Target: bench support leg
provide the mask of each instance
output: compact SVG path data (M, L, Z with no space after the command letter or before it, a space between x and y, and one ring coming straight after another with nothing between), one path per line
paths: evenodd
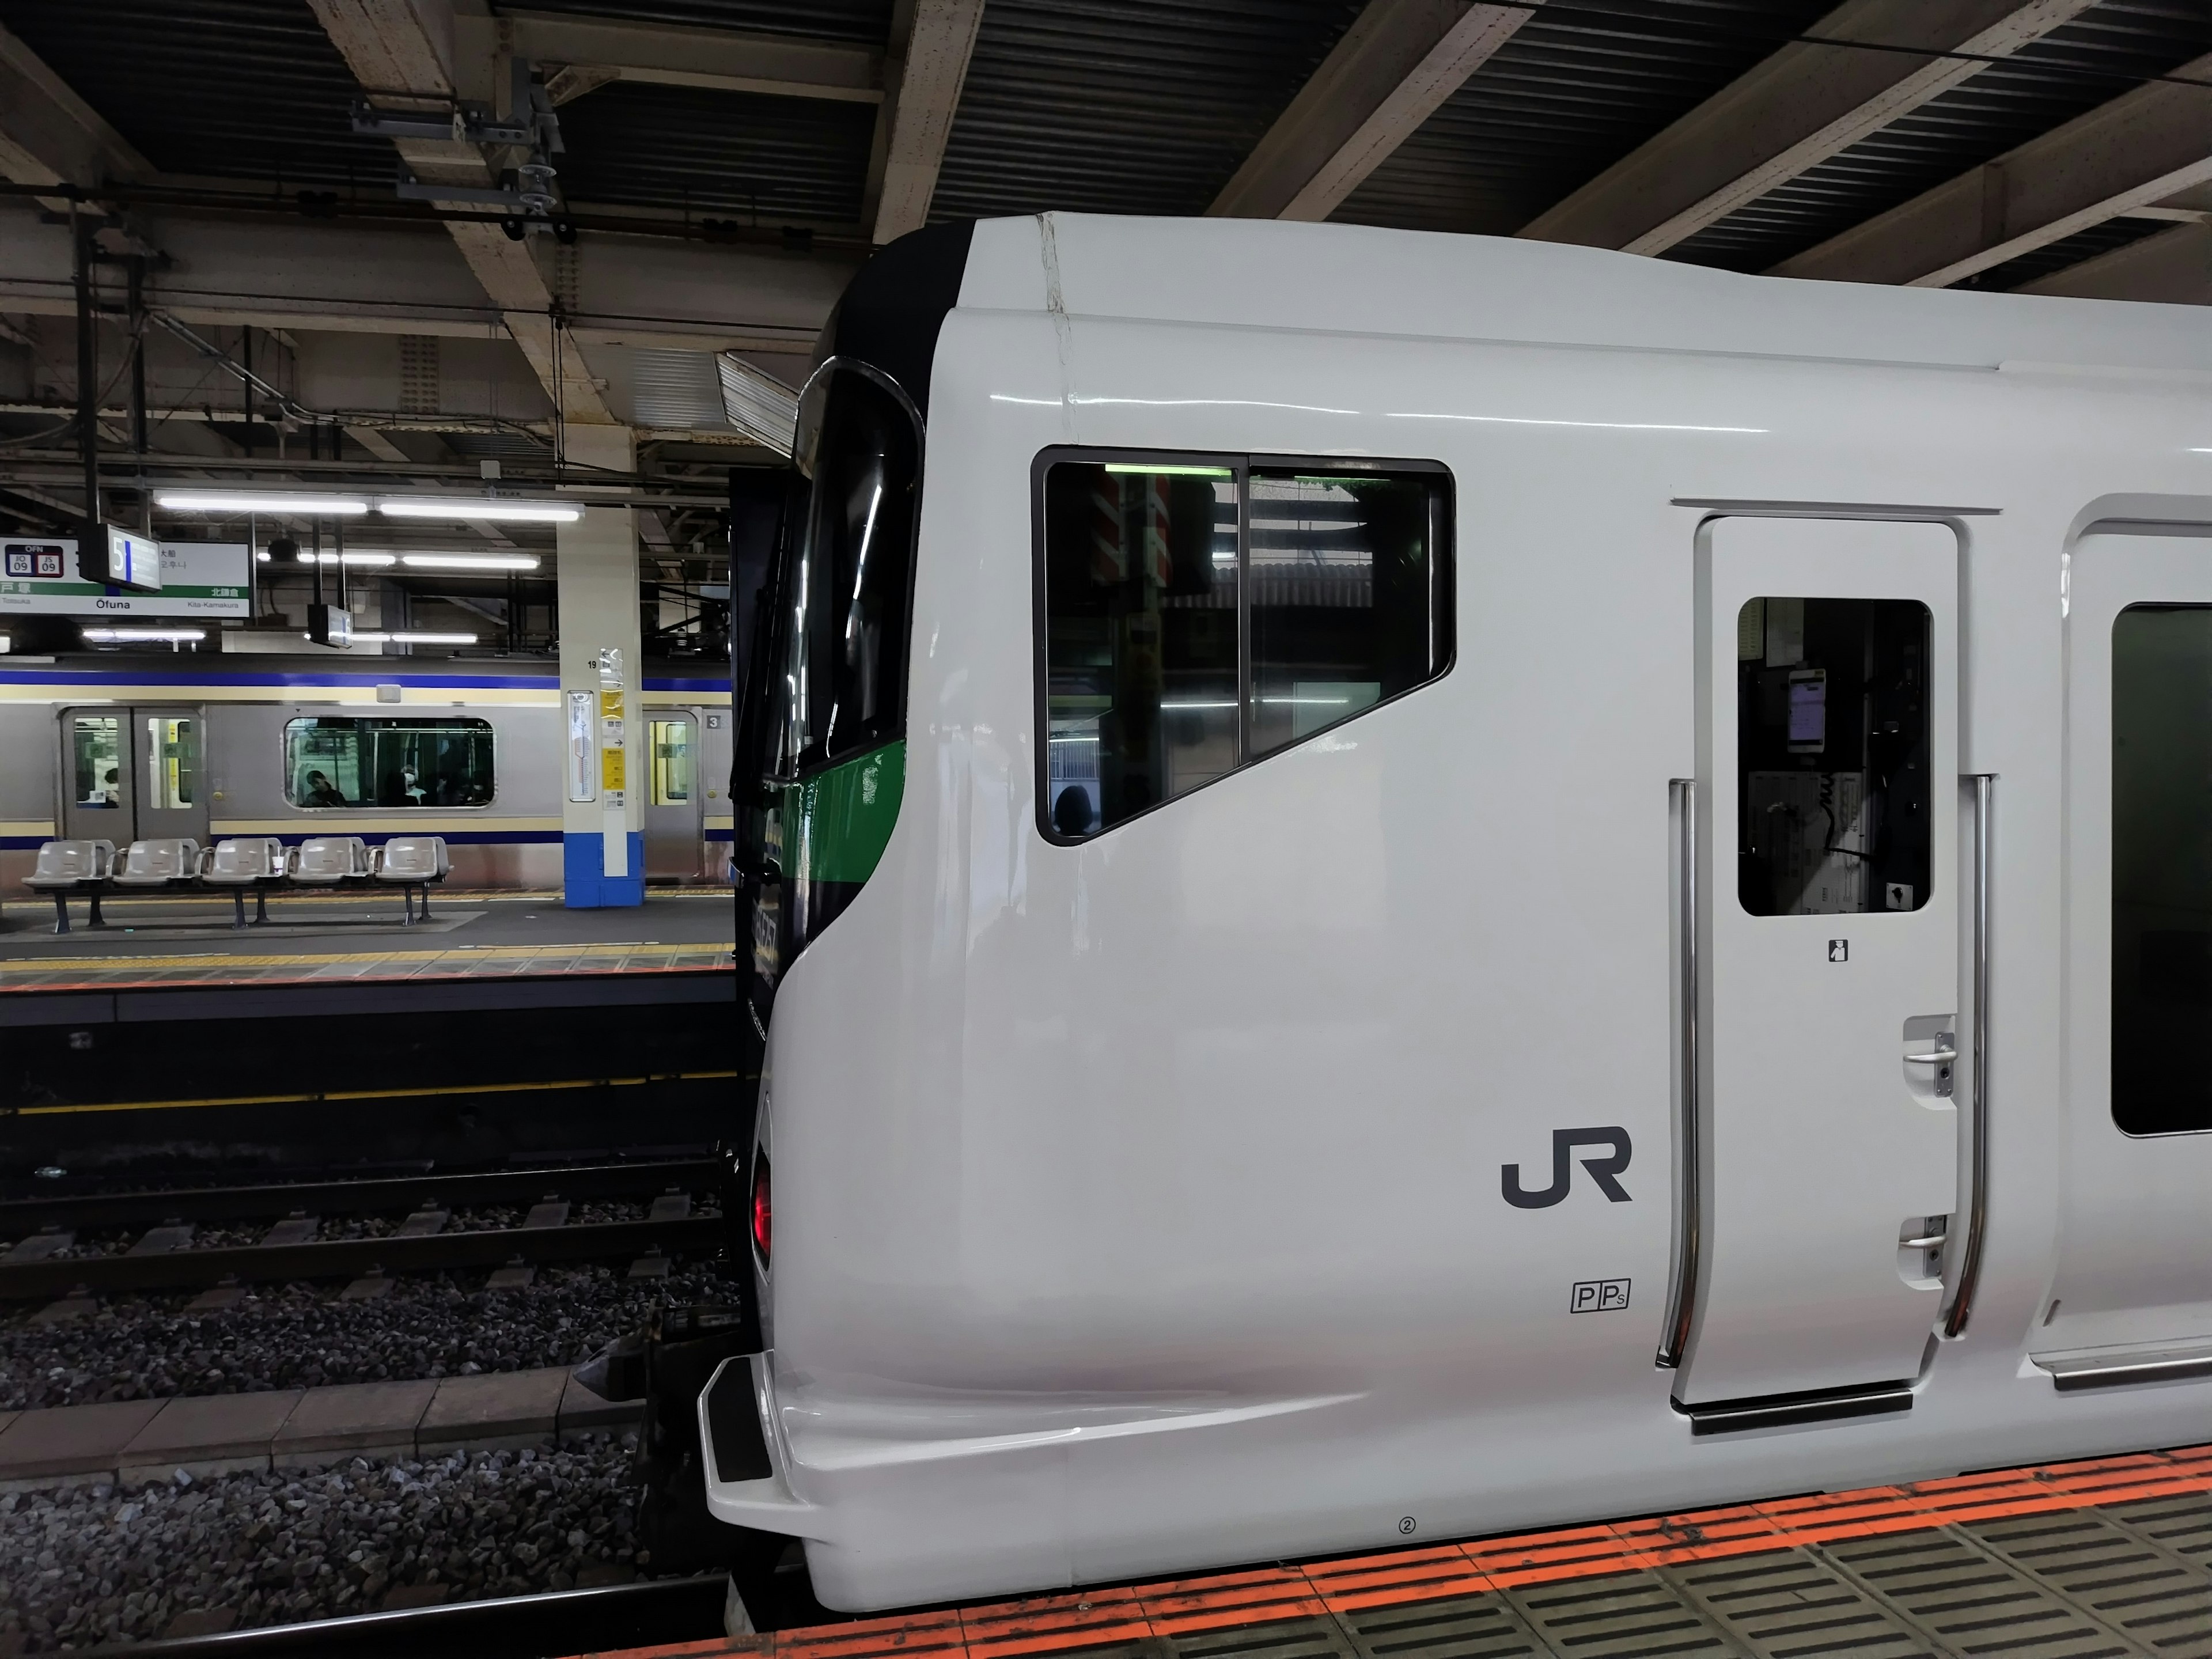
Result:
M65 896L59 890L53 895L57 910L57 921L53 931L57 934L65 934L71 932Z
M428 886L426 883L421 889L420 907L421 919L426 922L430 917L428 897Z
M266 905L267 890L265 886L256 885L257 905L254 921L257 924L267 922Z
M96 888L90 895L88 925L94 927L103 927L106 925L101 912L101 894Z
M243 902L243 889L233 888L234 912L234 929L242 931L247 927Z

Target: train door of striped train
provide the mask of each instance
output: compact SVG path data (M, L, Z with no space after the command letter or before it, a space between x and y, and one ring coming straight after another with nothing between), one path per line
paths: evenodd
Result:
M648 878L695 880L702 874L704 842L704 778L701 763L698 716L695 711L658 708L648 711L650 774L644 826L646 873Z
M2031 1341L2031 1356L2069 1388L2212 1374L2212 534L2147 526L2143 533L2089 533L2071 550L2067 568L2065 775L2067 1146L2057 1273Z
M1729 516L1708 521L1698 537L1697 1051L1700 1065L1680 1197L1703 1256L1675 1401L1701 1433L1764 1422L1908 1408L1939 1309L1944 1237L1957 1186L1960 896L1958 889L1959 546L1953 529L1940 523Z
M197 705L101 706L66 709L63 716L59 764L63 832L70 838L109 840L119 848L133 840L187 836L204 845L208 839L209 806L204 755L205 720Z

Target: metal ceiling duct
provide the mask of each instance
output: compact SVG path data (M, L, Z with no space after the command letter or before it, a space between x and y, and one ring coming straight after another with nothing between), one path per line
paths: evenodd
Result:
M723 410L730 425L748 437L781 455L790 454L797 414L798 393L792 388L729 351L718 354L715 362L720 378Z

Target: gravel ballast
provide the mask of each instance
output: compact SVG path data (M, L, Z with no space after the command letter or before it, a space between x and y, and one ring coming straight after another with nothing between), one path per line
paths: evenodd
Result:
M629 1581L642 1565L633 1540L632 1437L598 1436L558 1449L489 1452L383 1464L357 1459L324 1473L255 1473L126 1489L102 1484L0 1495L0 1655L161 1637L188 1613L205 1628L250 1628L441 1601L463 1601Z
M82 1318L53 1324L32 1324L27 1308L0 1329L0 1410L517 1370L576 1364L641 1324L655 1304L728 1300L730 1286L710 1268L678 1269L664 1279L630 1280L618 1268L544 1267L528 1287L486 1291L481 1274L403 1277L380 1298L346 1301L337 1285L257 1287L228 1310L187 1312L191 1293L111 1299Z

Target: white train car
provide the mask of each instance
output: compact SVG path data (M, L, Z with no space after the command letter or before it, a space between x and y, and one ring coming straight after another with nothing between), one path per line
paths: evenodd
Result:
M21 897L41 842L57 836L112 841L187 836L204 846L224 836L280 836L288 845L317 835L359 835L374 845L395 834L438 834L448 842L455 884L478 888L558 888L562 882L561 737L557 674L550 661L137 653L0 659L0 891ZM708 883L724 880L730 842L728 678L709 665L649 664L644 679L644 739L648 748L645 842L649 878Z
M2212 331L2197 309L1763 280L1584 248L1310 224L1048 216L931 229L880 254L848 293L801 411L799 501L772 594L780 628L757 681L764 812L740 834L769 1050L754 1168L763 1352L731 1364L702 1400L715 1514L803 1540L820 1598L850 1610L1074 1584L2204 1439L2212 1424Z

